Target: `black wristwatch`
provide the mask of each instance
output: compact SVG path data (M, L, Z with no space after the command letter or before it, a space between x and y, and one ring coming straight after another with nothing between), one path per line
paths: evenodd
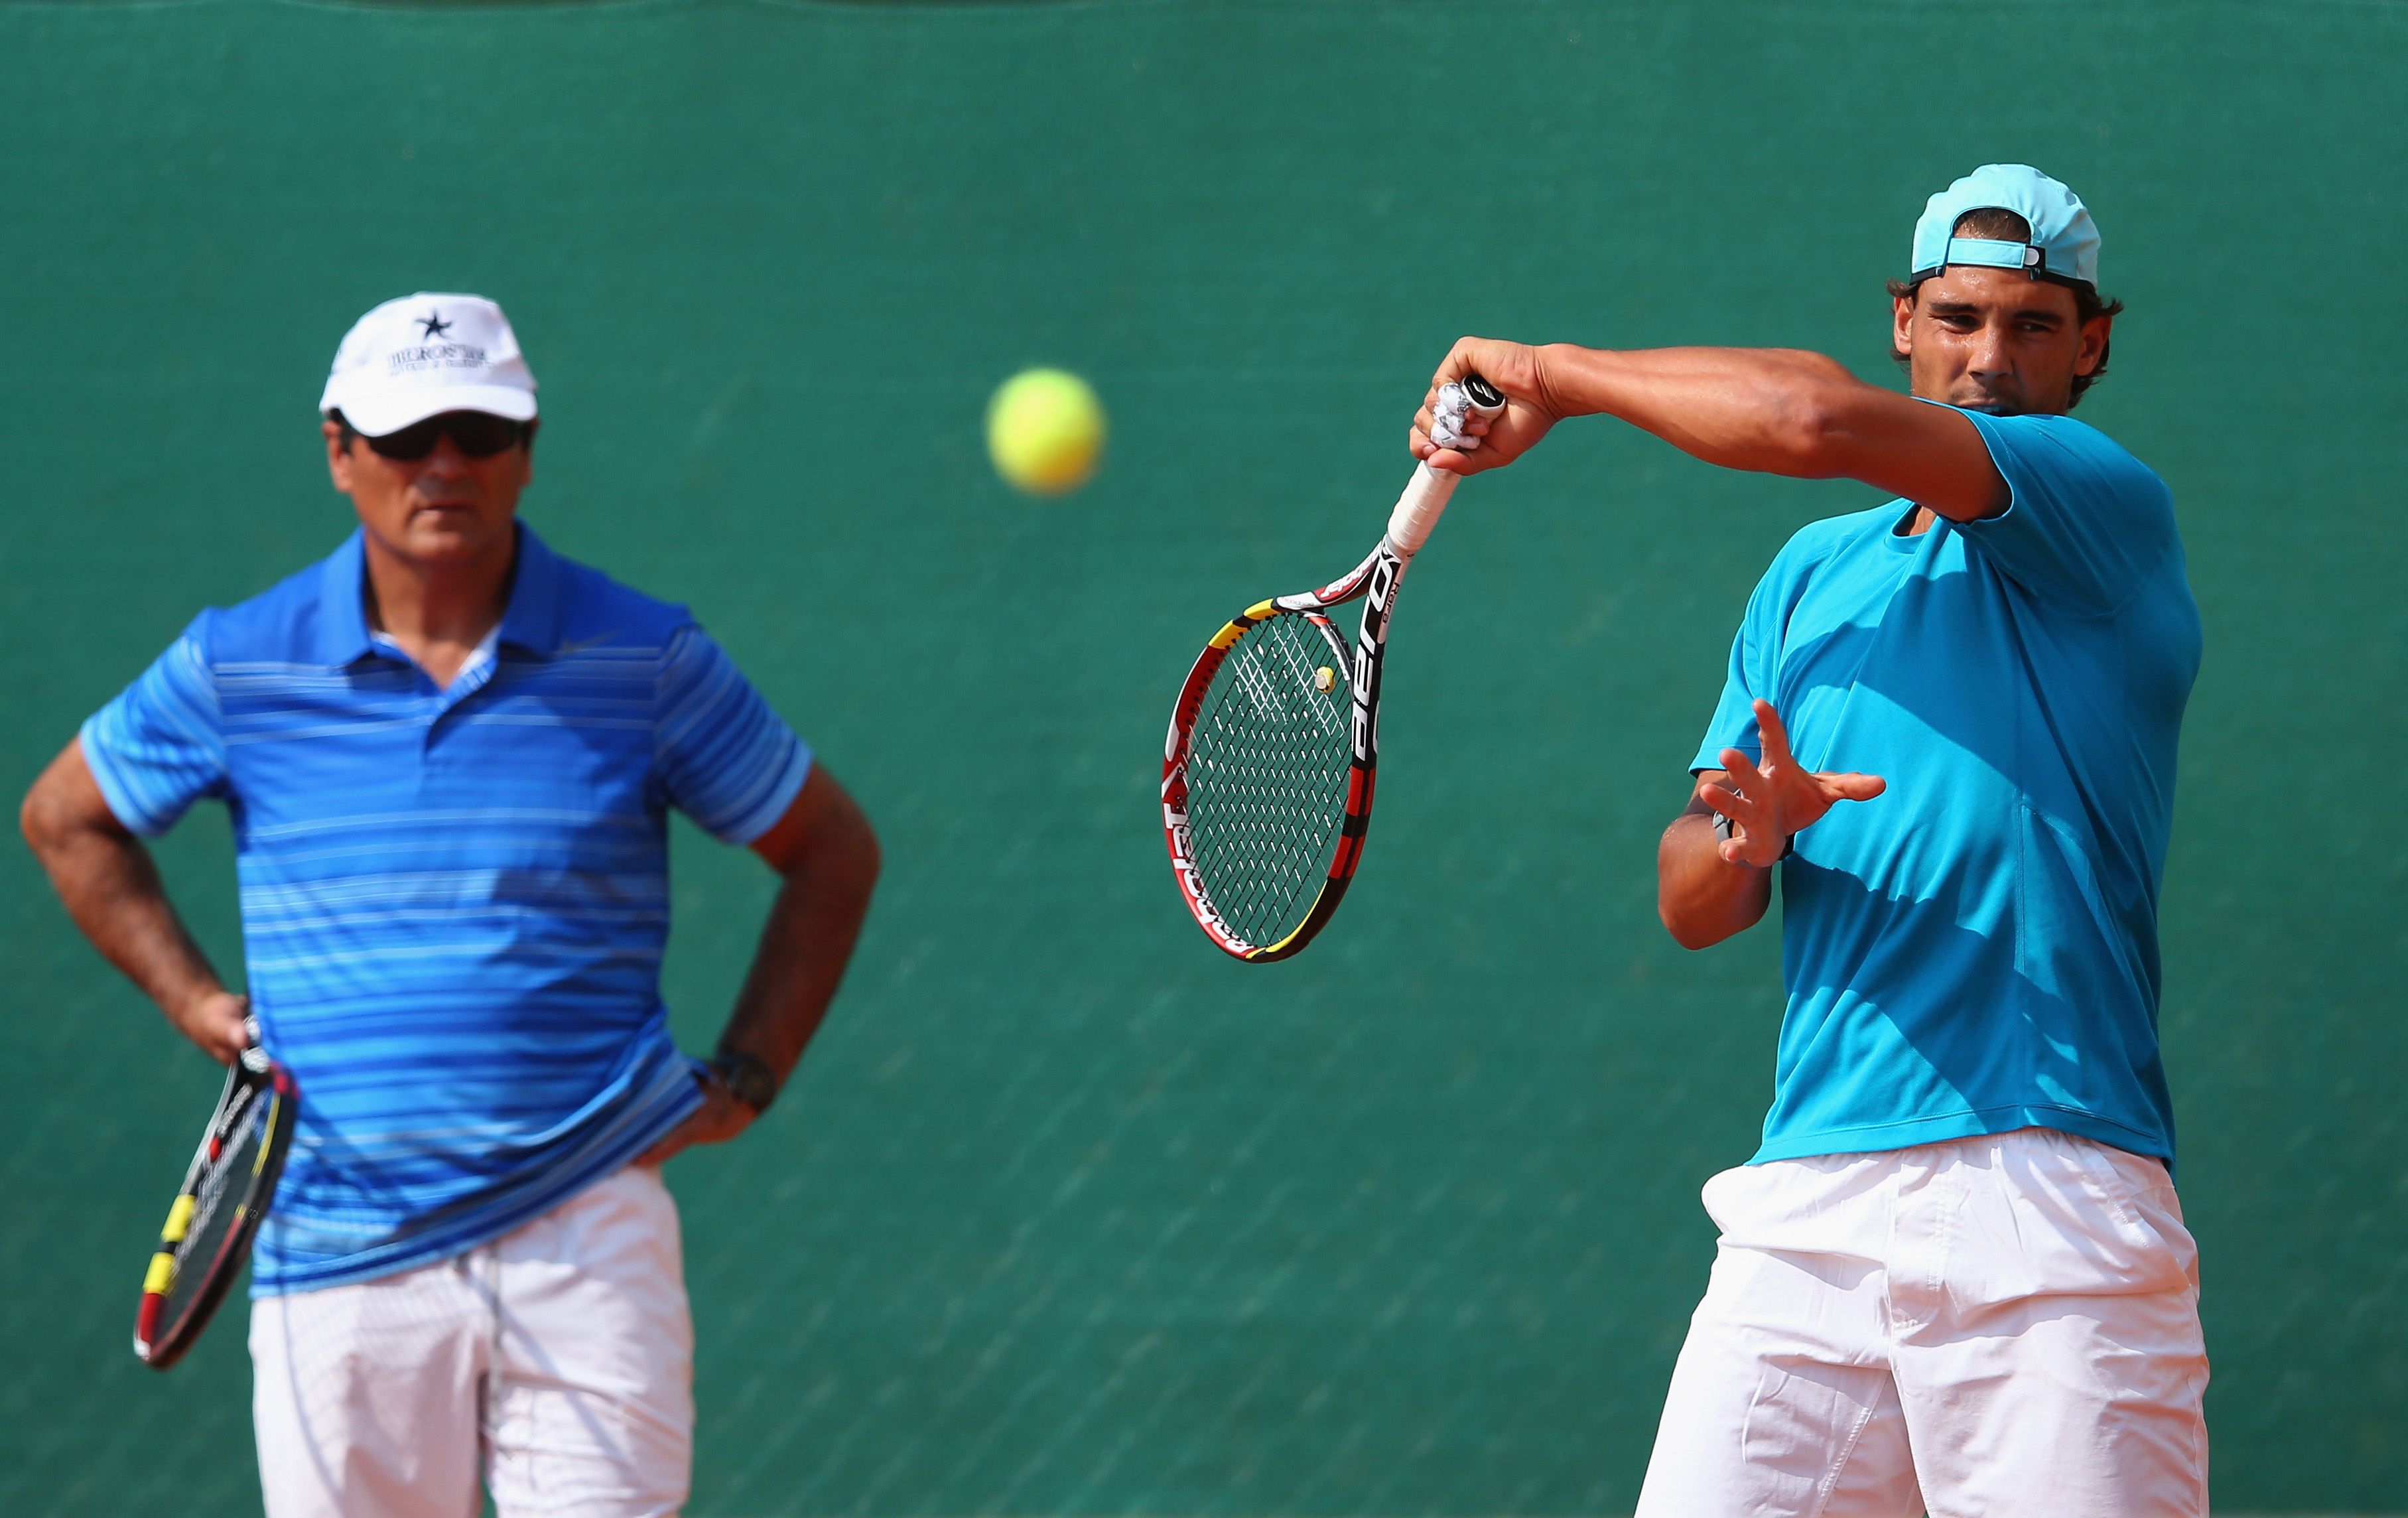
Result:
M1718 841L1731 841L1735 835L1735 826L1732 818L1718 812L1713 814L1713 832ZM1784 848L1778 859L1785 860L1795 852L1795 837L1793 833L1784 842Z
M756 1117L767 1110L774 1101L780 1090L780 1081L768 1066L755 1056L738 1052L722 1051L705 1063L738 1101L750 1109Z

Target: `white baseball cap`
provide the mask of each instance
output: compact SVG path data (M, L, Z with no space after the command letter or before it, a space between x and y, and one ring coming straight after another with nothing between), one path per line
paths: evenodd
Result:
M320 405L321 414L339 409L356 432L379 437L443 412L469 409L524 422L537 417L536 384L503 310L490 299L465 294L422 293L379 305L358 320L340 342Z

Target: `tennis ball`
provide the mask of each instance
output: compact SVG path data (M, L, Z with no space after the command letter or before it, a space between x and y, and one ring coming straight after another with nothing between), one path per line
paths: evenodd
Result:
M1092 388L1078 376L1054 368L1032 368L1015 375L996 391L986 414L988 450L998 472L1016 488L1035 495L1060 495L1077 489L1094 476L1108 432L1104 412Z

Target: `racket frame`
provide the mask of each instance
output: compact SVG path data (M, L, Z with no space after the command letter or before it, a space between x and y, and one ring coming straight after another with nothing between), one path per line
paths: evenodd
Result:
M1397 593L1407 567L1444 509L1458 477L1420 464L1391 515L1390 526L1371 551L1351 573L1315 590L1274 597L1248 608L1213 636L1191 668L1176 701L1166 744L1161 799L1166 841L1182 900L1214 945L1246 964L1270 964L1293 956L1309 944L1336 911L1359 865L1373 800L1378 755L1377 713L1386 642ZM1215 907L1196 860L1188 815L1187 770L1193 729L1216 673L1247 630L1280 615L1297 615L1315 624L1351 671L1350 765L1338 842L1314 898L1296 926L1273 943L1254 944L1237 932ZM1364 603L1356 640L1350 653L1326 613L1359 597Z
M146 1272L134 1338L135 1353L147 1365L163 1371L177 1363L202 1334L247 1259L251 1244L273 1197L298 1119L298 1091L288 1070L253 1043L229 1067L226 1082L188 1168ZM228 1175L223 1185L241 1188L231 1203L237 1213L208 1261L183 1258L199 1197L221 1154L262 1101L269 1105L263 1119L269 1130L247 1176ZM179 1317L162 1323L175 1284L196 1268L208 1273Z
M1377 716L1386 641L1396 596L1403 576L1447 507L1459 477L1419 463L1394 508L1381 540L1353 572L1316 590L1260 601L1232 620L1210 639L1181 687L1166 741L1161 802L1167 845L1182 896L1195 919L1215 945L1244 963L1268 965L1292 956L1308 945L1335 912L1355 873L1368 833L1377 766ZM1248 942L1226 920L1212 901L1195 855L1189 817L1187 772L1194 729L1216 673L1247 630L1281 614L1303 616L1315 626L1351 673L1350 765L1338 840L1314 898L1296 926L1272 944ZM1454 396L1471 414L1493 418L1505 410L1505 396L1478 374L1466 374ZM1365 602L1355 645L1350 652L1326 613L1360 596ZM1440 409L1456 387L1447 386L1433 406ZM1476 440L1449 439L1449 446L1478 448Z

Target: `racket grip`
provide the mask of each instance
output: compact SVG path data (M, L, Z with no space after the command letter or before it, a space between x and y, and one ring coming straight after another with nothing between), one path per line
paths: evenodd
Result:
M1426 463L1419 465L1391 515L1387 536L1402 557L1418 552L1443 512L1459 477L1449 472L1434 470ZM1471 415L1494 418L1505 409L1505 397L1480 375L1468 373L1460 383L1449 382L1440 392L1439 417L1431 428L1436 441L1469 451L1480 446L1478 438L1459 436L1453 428Z
M1419 463L1391 514L1386 536L1400 556L1409 557L1419 551L1442 514L1460 478L1452 473L1432 468L1426 463Z

